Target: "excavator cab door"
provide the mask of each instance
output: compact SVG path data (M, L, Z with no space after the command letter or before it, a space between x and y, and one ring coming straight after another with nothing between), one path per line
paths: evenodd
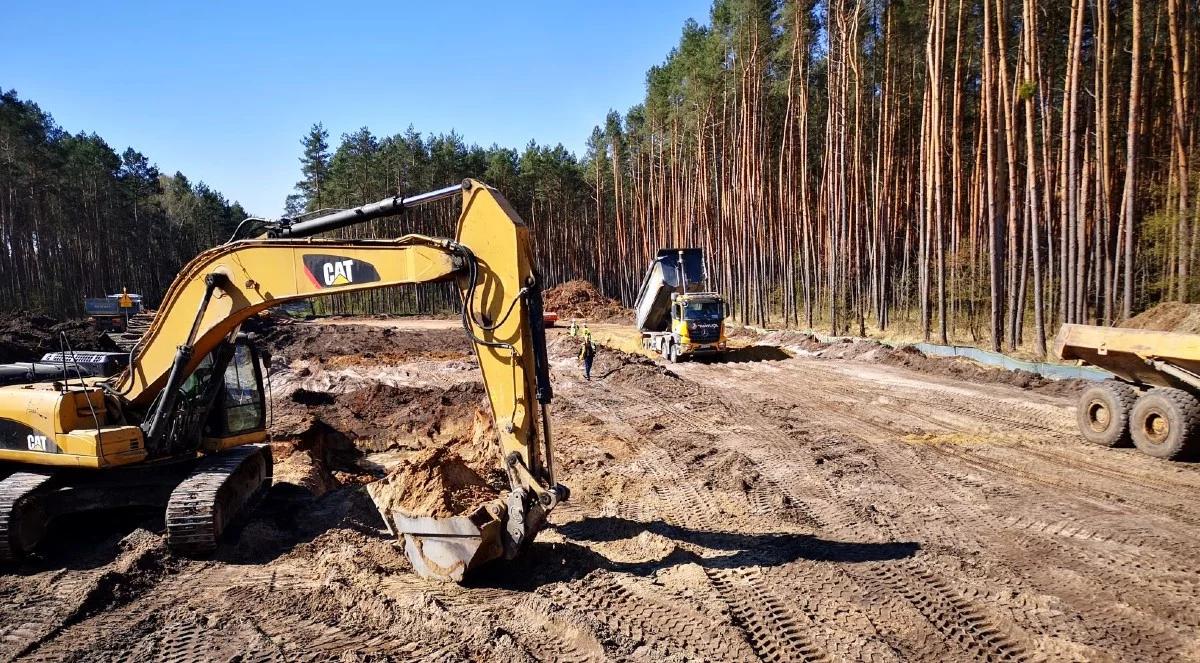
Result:
M161 450L157 455L177 456L194 452L202 448L213 451L260 440L265 436L265 403L259 353L253 344L244 337L239 337L232 343L223 343L203 358L192 373L181 384L166 437L155 447Z
M214 450L258 440L247 440L247 436L261 437L266 427L266 408L263 385L263 358L257 346L242 337L234 343L233 351L223 373L223 385L212 410L205 431L205 449Z

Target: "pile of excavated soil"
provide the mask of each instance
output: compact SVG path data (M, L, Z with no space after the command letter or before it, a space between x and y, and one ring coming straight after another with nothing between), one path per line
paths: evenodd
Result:
M277 480L301 486L318 496L341 485L361 483L378 478L378 473L362 460L369 454L387 451L411 451L434 447L452 448L482 468L495 459L493 440L495 434L482 384L473 382L460 383L447 388L398 386L369 382L357 390L341 393L297 389L275 399L275 415L271 433L277 462L275 473Z
M296 359L316 360L326 362L332 367L346 367L354 365L394 364L417 360L435 360L462 359L472 356L473 349L466 335L460 331L430 330L404 330L366 325L299 323L273 326L264 331L263 338L278 362L285 364Z
M1194 334L1200 334L1200 304L1187 304L1179 302L1163 302L1123 322L1120 326L1128 328Z
M66 332L69 348L76 350L97 350L106 348L105 339L85 320L80 319L61 321L46 315L24 311L0 314L0 363L31 361L39 359L48 352L56 352L63 349L60 334Z
M317 497L338 488L378 480L398 457L435 447L449 448L485 475L496 466L495 432L482 382L458 377L472 348L459 330L398 330L381 326L295 323L263 329L262 334L275 353L282 375L272 394L271 439L276 460L275 481L299 486ZM416 385L393 382L407 375L415 361L427 371L447 370L458 381Z
M459 383L446 388L391 385L364 381L363 387L344 393L296 389L286 398L277 399L274 432L278 439L304 438L322 426L337 432L347 443L361 451L372 452L400 449L418 449L438 441L470 437L474 428L475 413L487 407L483 384L474 382Z
M573 280L550 288L543 293L545 311L558 314L560 324L567 323L572 319L584 319L592 321L632 321L632 313L618 302L601 294L592 283L582 280Z
M827 343L809 334L792 331L776 331L764 335L763 341L799 348L821 359L846 359L872 362L903 367L926 374L945 376L976 383L993 383L1006 384L1053 395L1073 395L1079 392L1087 382L1082 380L1052 380L1028 371L1006 369L986 366L962 357L935 357L924 354L914 346L903 346L896 348L869 339L848 339Z
M399 513L410 516L447 517L469 513L482 504L499 496L500 492L491 486L455 452L446 447L436 447L419 452L404 460L386 478L367 485L367 491L382 514Z

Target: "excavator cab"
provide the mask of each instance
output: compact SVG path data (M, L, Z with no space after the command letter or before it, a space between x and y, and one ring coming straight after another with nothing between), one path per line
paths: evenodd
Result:
M263 371L269 364L256 344L247 340L239 340L234 347L234 352L224 371L222 392L219 396L219 403L211 412L206 431L204 446L207 450L226 448L224 442L233 440L236 445L242 443L243 436L265 430L266 418Z
M190 375L184 379L175 396L174 414L169 417L171 424L160 439L147 439L147 450L151 456L175 456L200 450L213 452L239 445L266 440L265 403L263 384L263 356L256 344L246 335L238 334L234 341L222 343L202 358ZM156 411L158 400L150 408Z

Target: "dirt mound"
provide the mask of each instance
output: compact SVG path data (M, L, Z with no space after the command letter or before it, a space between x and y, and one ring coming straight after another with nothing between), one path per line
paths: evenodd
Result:
M494 462L494 432L484 391L480 383L459 383L446 389L370 383L351 392L337 393L299 389L275 399L275 417L271 432L276 464L276 480L300 486L317 496L341 486L367 482L379 478L382 469L366 460L372 453L422 450L427 447L452 447L482 469Z
M445 447L424 450L405 460L384 479L367 485L367 491L382 513L398 512L411 516L448 517L468 513L481 504L499 496L499 491L492 487L456 453Z
M271 326L263 331L263 339L280 363L301 359L327 362L333 367L370 364L393 364L416 360L442 360L466 358L472 356L472 347L464 333L447 333L441 330L404 330L366 325L305 323L298 322L293 324Z
M110 349L102 335L98 334L86 320L79 319L63 321L39 313L20 311L0 314L0 363L38 360L46 353L63 350L60 334L66 333L68 346L75 350L99 350Z
M1187 304L1179 302L1163 302L1123 322L1120 326L1128 328L1194 334L1200 334L1200 304Z
M815 351L823 349L826 345L813 335L805 332L790 330L770 330L757 337L760 343L784 346L793 346L804 350Z
M601 294L591 283L583 280L574 280L552 287L544 292L544 305L547 312L557 313L561 324L569 324L570 319L585 319L593 321L632 321L632 313L618 302Z

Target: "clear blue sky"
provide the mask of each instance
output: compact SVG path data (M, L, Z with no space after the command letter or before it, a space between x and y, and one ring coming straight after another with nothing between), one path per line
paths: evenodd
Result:
M399 132L411 124L424 133L457 130L468 142L522 147L532 138L541 143L560 143L579 154L592 127L612 108L623 111L643 98L647 68L662 61L678 40L685 18L707 22L710 0L659 0L436 2L84 2L26 1L7 5L0 49L0 85L38 103L68 131L96 132L118 151L132 145L168 173L182 171L194 181L204 181L256 214L277 214L298 176L299 139L314 122L324 122L335 145L341 134L366 125L378 136Z

